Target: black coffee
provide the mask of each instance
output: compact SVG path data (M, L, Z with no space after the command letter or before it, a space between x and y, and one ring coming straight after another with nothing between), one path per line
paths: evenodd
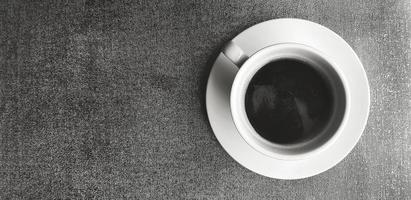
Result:
M333 98L331 89L327 81L324 76L308 63L294 59L280 59L267 64L258 71L252 79L246 91L245 103L246 111L249 120L256 131L264 138L272 142L280 144L293 144L303 142L313 138L327 125L333 110Z

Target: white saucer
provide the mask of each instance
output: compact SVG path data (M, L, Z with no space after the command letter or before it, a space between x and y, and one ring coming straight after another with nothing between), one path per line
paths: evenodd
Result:
M224 54L220 53L212 68L208 82L206 94L206 103L209 120L216 137L225 150L239 163L250 170L265 176L280 179L297 179L309 177L323 172L331 168L341 161L354 147L358 141L365 127L369 111L370 98L368 81L362 65L358 57L349 45L337 34L323 26L309 21L297 19L277 19L264 22L251 27L236 36L233 40L247 55L252 55L260 49L274 44L291 42L304 44L312 47L324 53L334 61L346 79L348 91L348 101L347 120L341 130L341 134L333 143L323 150L305 159L299 160L283 160L273 158L261 153L248 145L238 132L232 119L230 108L230 89L238 68L230 62Z

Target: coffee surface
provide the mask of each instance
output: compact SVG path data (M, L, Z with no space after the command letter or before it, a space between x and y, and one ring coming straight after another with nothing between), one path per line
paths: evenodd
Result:
M246 112L250 122L259 135L268 140L274 143L281 144L294 144L306 141L316 136L327 125L332 113L333 107L333 98L331 89L328 83L322 74L309 64L299 60L293 59L280 59L267 64L260 69L251 80L246 92L245 102Z

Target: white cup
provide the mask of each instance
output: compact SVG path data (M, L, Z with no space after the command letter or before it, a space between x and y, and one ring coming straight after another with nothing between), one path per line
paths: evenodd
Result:
M348 93L345 80L333 61L329 59L325 53L319 51L312 47L303 44L293 43L287 43L277 44L261 49L251 56L245 55L241 48L230 41L223 51L226 57L239 67L238 71L233 82L230 97L231 111L233 120L238 131L242 137L251 147L264 154L274 158L286 160L293 160L304 159L326 148L335 141L345 120L348 107ZM294 144L280 144L269 141L259 135L250 122L247 116L245 106L245 97L248 86L251 80L260 68L273 61L284 58L297 59L310 64L315 70L323 75L329 84L332 91L333 101L333 108L331 116L324 128L313 138L303 142Z

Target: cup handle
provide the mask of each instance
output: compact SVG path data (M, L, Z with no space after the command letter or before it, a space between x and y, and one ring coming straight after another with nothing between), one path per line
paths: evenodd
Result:
M230 41L224 48L222 52L229 60L239 68L240 68L243 63L249 58L249 56L245 54L245 52L237 45L232 41Z

